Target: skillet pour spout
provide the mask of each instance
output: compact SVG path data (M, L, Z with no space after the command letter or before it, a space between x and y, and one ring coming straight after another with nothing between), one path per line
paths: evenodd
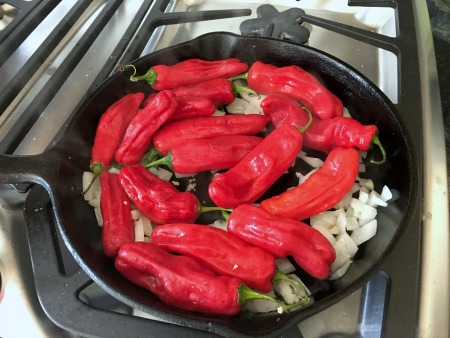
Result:
M387 162L381 166L367 164L366 176L372 178L376 187L381 188L384 184L398 192L400 198L378 213L378 233L363 246L345 276L338 280L330 282L307 281L314 297L314 305L289 313L272 313L256 315L243 312L237 316L225 317L194 313L173 308L163 303L155 296L123 278L114 268L113 261L103 254L101 235L92 207L86 203L81 193L83 172L89 170L90 155L97 125L101 115L112 103L127 94L140 91L149 94L154 91L144 82L130 82L128 71L115 73L84 100L75 113L66 130L54 147L40 155L21 157L0 155L0 181L4 183L20 183L29 182L43 185L50 195L58 228L69 250L86 273L100 286L113 296L130 306L144 311L161 320L177 324L180 328L187 327L231 337L278 337L290 327L332 305L358 289L380 269L384 260L395 253L395 244L402 240L407 229L421 220L417 215L420 187L417 156L410 134L396 108L376 85L350 66L331 56L313 48L286 41L268 38L248 37L219 32L206 34L195 39L152 53L133 62L138 73L145 73L152 65L163 64L170 65L191 58L214 60L235 57L250 65L257 60L277 66L297 65L317 76L331 92L340 98L353 117L366 124L376 124L379 130L379 136L387 152ZM197 176L197 186L207 186L207 182ZM287 181L278 181L276 189L283 190ZM296 175L287 180L298 181Z

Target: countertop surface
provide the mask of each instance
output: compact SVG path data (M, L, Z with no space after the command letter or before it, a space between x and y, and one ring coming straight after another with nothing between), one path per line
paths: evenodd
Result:
M433 35L434 44L436 56L438 75L439 77L440 91L445 129L445 133L447 150L447 169L449 173L449 188L450 186L450 0L427 0L428 7Z

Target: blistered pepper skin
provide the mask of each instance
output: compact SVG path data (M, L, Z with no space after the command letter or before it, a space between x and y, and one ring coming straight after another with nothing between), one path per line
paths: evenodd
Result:
M156 176L139 164L132 166L122 168L119 175L122 186L130 200L134 203L138 210L152 222L160 224L185 222L183 223L191 223L195 221L199 215L200 205L195 195L189 192L180 192L169 182L163 180Z
M333 207L349 192L355 181L359 170L359 164L360 154L356 149L350 148L334 148L327 156L324 163L320 169L311 175L301 184L278 195L262 201L260 207L272 214L281 217L303 220Z
M109 167L113 161L116 150L119 145L131 119L135 116L138 111L140 105L145 97L144 93L139 92L126 95L111 105L102 115L98 124L92 150L91 163L90 162L91 167L100 166L103 168Z
M216 175L213 179L208 188L209 195L216 205L225 208L234 208L241 204L249 203L253 203L259 199L269 188L293 163L302 147L302 135L298 129L289 125L283 125L273 131L260 143L239 162L233 167L224 173Z
M159 297L164 302L182 309L210 314L227 315L235 315L242 309L239 300L238 289L242 282L236 277L218 276L191 258L185 256L173 255L149 243L143 242L134 242L122 246L115 261L115 268L126 278L132 282L148 290Z
M343 115L343 105L342 101L321 84L314 76L297 66L290 66L278 68L272 65L256 61L250 68L248 72L248 87L260 94L284 94L298 101L312 112L311 113L321 119L327 119Z
M272 278L275 272L275 262L274 257L265 251L257 247L251 246L240 239L221 229L209 226L196 224L169 224L156 227L151 234L153 244L170 252L176 252L193 258L219 275L225 275L239 278L251 288L264 292L269 292L272 288Z
M117 254L120 247L124 244L134 241L134 223L131 216L131 204L127 196L123 190L118 175L103 171L100 175L101 196L100 205L103 222L102 233L102 241L105 254L109 257L113 257Z
M242 204L233 210L229 217L227 227L229 232L250 244L261 248L278 258L291 256L303 270L312 276L318 279L323 279L327 278L330 272L331 265L334 261L336 257L335 250L327 239L318 231L306 224L302 222L291 219L278 217L271 214L264 210L253 205Z

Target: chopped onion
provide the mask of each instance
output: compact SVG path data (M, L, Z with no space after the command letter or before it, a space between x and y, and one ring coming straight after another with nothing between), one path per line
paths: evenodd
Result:
M97 176L94 181L95 174L89 171L84 171L82 175L82 188L85 193L83 195L85 200L88 201L95 199L98 195L98 191L101 191L99 178ZM90 187L88 186L91 185Z
M217 219L211 224L210 225L210 226L221 229L227 231L227 221L226 221L222 219Z
M350 237L354 241L356 245L359 245L365 242L371 238L376 234L377 226L377 220L375 219L368 223L356 229L354 229Z
M217 110L217 108L214 113L213 112L212 116L224 116L225 114L225 112L221 110Z
M96 217L97 221L97 223L99 226L103 226L103 220L101 212L101 209L99 207L95 207L94 209L94 213Z
M323 236L328 239L331 244L334 244L336 241L334 237L326 228L321 225L314 225L316 226L311 226L315 229L321 233L322 233Z
M263 299L257 299L249 301L247 304L244 305L244 310L254 313L264 313L276 311L280 306L281 305L277 302Z
M114 167L110 167L108 170L109 173L114 174L118 174L120 173L120 169Z
M144 241L144 236L145 238L144 231L144 226L142 220L143 219L139 219L137 220L136 220L134 224L135 224L134 230L135 236L135 241L138 242Z
M347 271L352 262L351 260L348 260L345 264L334 272L328 279L331 280L335 280L341 278Z
M276 266L281 273L288 274L293 272L297 269L295 267L288 258L284 257L282 258L277 258L275 261Z
M171 178L173 174L171 171L158 167L160 168L156 168L154 167L149 169L152 173L161 179L165 181L170 181Z
M335 250L336 254L336 258L331 267L331 272L332 274L347 263L350 259L350 255L347 250L345 239L341 238L335 242L333 246Z
M348 234L347 232L343 232L336 237L337 242L338 241L340 241L341 239L345 246L345 248L350 258L353 258L354 256L357 252L358 251L358 247L352 239Z
M353 209L354 214L353 215L358 219L364 219L366 220L371 219L375 219L375 218L377 214L377 209L373 207L363 203L357 199L353 198L350 204L350 205Z
M391 190L385 185L384 187L383 185L382 191L380 196L382 200L386 202L392 199L393 198L393 194Z

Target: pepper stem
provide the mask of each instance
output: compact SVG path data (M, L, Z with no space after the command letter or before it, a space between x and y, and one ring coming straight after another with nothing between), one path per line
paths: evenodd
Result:
M165 165L171 170L173 170L172 160L172 156L171 152L167 152L169 153L165 156L157 160L153 161L149 163L144 164L144 167L148 169L149 168L158 166Z
M154 86L156 83L158 74L151 68L147 71L144 75L136 76L137 71L135 66L130 64L128 65L119 64L117 67L119 71L123 71L127 68L133 68L134 72L133 73L130 77L130 81L134 82L141 81L146 81L150 86Z
M250 288L246 285L245 284L241 284L238 288L238 302L240 305L244 305L251 300L262 299L279 303L283 306L287 304L279 300L267 295L261 293L254 290Z
M301 106L302 109L308 114L309 118L309 120L306 125L303 126L298 128L301 133L303 133L309 128L313 121L313 117L312 114L309 109L308 110L305 106Z
M90 166L91 170L94 174L92 178L92 179L87 187L82 193L82 195L84 195L89 191L92 186L94 182L103 170L107 169L106 168L103 164L99 162L95 162Z
M157 149L153 146L152 146L148 152L145 155L143 159L143 164L145 167L145 165L154 161L161 155Z
M208 212L216 211L227 212L231 212L232 210L233 209L229 209L218 207L211 206L213 207L201 206L200 204L199 209L199 214L205 213Z
M232 84L232 89L235 96L236 96L240 94L246 92L244 93L249 93L254 95L260 98L260 96L258 93L251 89L247 87L243 86L238 86L233 83Z
M382 154L382 160L378 161L372 160L370 162L375 164L380 165L386 162L386 152L379 139L378 135L374 135L373 139L372 140L371 145L376 145L380 150Z
M230 81L241 80L241 79L246 80L248 80L248 72L247 72L240 74L233 77L229 78Z

